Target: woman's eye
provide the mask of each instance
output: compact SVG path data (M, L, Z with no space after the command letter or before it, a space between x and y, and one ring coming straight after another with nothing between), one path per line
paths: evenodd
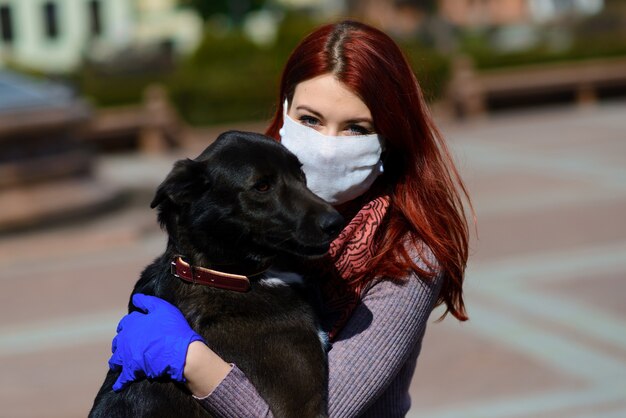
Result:
M348 128L350 135L368 135L372 133L372 130L369 129L360 125L350 125Z
M254 188L256 191L261 192L266 192L270 190L271 188L270 182L263 180L256 183L255 182Z
M299 121L304 125L309 126L316 126L320 123L318 119L314 117L306 115L303 115L299 117Z

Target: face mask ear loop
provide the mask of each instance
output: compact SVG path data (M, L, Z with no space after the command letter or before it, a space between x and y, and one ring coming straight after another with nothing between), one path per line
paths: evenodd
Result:
M282 122L282 126L280 130L279 131L280 140L282 143L282 140L283 132L287 117L287 115L288 101L286 97L283 102L283 110L282 115L283 119Z
M380 163L380 172L381 174L384 173L385 166L387 165L387 161L389 157L389 153L387 152L386 148L383 148L383 150L381 154Z

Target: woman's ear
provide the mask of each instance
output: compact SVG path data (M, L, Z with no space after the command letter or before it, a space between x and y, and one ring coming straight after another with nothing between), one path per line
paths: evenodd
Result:
M193 200L200 188L205 189L209 183L206 171L206 162L201 162L189 159L180 160L175 163L173 168L166 178L157 189L155 196L150 205L151 208L155 208L163 202L167 200L176 205L187 203Z

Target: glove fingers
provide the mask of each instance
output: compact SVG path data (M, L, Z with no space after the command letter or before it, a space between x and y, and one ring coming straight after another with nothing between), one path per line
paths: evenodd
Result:
M111 350L112 353L115 353L117 349L117 345L118 335L116 335L113 339L112 341Z
M128 369L122 369L122 371L120 375L112 387L114 391L118 392L135 380L135 376L132 374L125 371Z
M168 303L161 299L154 296L147 295L139 293L132 296L132 302L137 308L142 310L146 313L156 310L162 303Z
M128 317L128 314L123 317L122 318L119 322L117 326L116 331L118 334L123 330L125 322L126 322L126 318Z
M113 363L110 359L108 363L110 371L118 371L122 370L122 366L114 363Z
M116 371L121 369L123 365L123 361L122 360L117 352L116 353L115 351L108 361L109 367L111 370Z

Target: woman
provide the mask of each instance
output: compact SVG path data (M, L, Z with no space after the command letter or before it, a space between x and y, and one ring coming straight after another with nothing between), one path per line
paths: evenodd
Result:
M310 189L335 205L351 221L331 247L323 275L327 277L323 290L328 311L325 320L333 346L329 351L329 416L404 417L411 404L408 392L429 315L435 306L445 304L445 311L460 320L467 320L462 293L463 278L468 254L468 231L461 198L468 195L442 138L429 115L418 82L397 45L383 32L358 22L346 21L321 27L303 40L289 58L281 79L278 109L267 131L301 159ZM195 335L176 308L159 299L148 297L147 315L136 315L116 337L113 366L124 369L117 390L147 368L160 366L166 375L185 382L202 406L218 417L272 416L266 404L236 365L227 364ZM147 358L136 364L127 353L141 353L146 344L165 344L159 335L137 337L132 329L143 330L167 322L168 338L178 338L177 349L151 363Z

